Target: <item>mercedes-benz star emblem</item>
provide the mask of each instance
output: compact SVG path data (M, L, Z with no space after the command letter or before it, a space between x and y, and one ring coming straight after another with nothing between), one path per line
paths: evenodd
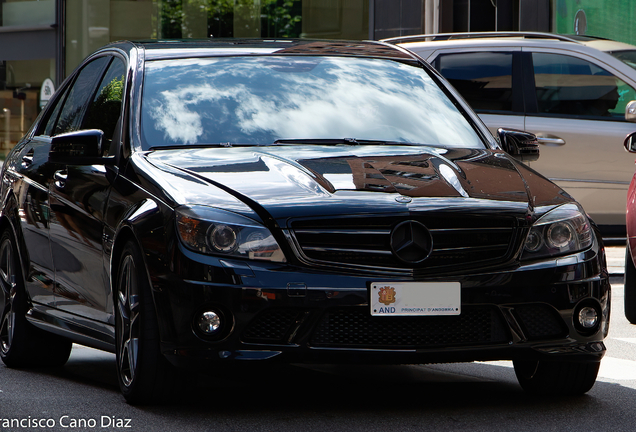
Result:
M410 220L399 223L391 232L390 243L393 254L402 261L409 264L416 264L422 262L430 255L432 248L432 237L428 229L420 222Z
M400 195L395 198L395 201L399 203L405 203L407 204L412 202L412 198L407 196Z

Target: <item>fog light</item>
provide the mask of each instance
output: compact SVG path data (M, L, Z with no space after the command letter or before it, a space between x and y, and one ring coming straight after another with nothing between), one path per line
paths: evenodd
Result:
M213 335L217 333L221 327L222 324L220 315L213 311L206 311L201 314L197 321L199 329L203 334L208 335Z
M599 318L598 314L595 308L587 306L581 308L578 314L578 320L580 325L585 329L591 329L597 326Z

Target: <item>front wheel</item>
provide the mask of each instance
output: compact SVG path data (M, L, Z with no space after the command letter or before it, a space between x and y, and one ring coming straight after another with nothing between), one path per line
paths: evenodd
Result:
M157 321L150 286L140 250L136 243L128 242L124 248L118 265L116 300L116 357L118 381L123 395L130 404L140 404L164 401L172 394L177 383L175 369L160 352L160 341Z
M537 395L580 395L585 393L591 389L596 380L600 366L600 362L580 362L558 361L536 361L522 360L513 362L516 376L522 388L529 393Z

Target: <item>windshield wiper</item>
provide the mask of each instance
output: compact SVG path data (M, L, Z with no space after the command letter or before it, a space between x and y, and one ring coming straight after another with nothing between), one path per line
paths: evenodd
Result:
M276 144L305 144L328 145L400 145L421 145L413 143L396 141L376 140L349 138L323 139L300 138L298 139L279 139L273 142Z
M319 139L303 138L297 139L279 139L273 142L273 145L294 145L298 144L321 145L325 146L334 145L348 145L352 146L361 145L394 145L419 146L425 144L396 141L359 139L353 138ZM149 148L150 151L165 150L175 150L188 149L205 148L224 147L222 148L256 146L260 147L270 145L261 143L234 143L227 142L223 143L207 143L187 144L165 145L154 146Z

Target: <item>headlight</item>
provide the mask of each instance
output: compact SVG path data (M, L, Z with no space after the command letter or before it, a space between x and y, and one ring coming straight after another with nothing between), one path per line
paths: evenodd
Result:
M195 207L181 207L176 210L176 219L179 235L188 248L206 254L221 255L259 260L286 262L283 252L268 229L253 220L237 214L223 210L200 206Z
M593 242L593 233L588 219L577 204L565 204L547 213L535 222L526 239L522 259L533 259L568 254L587 249Z

